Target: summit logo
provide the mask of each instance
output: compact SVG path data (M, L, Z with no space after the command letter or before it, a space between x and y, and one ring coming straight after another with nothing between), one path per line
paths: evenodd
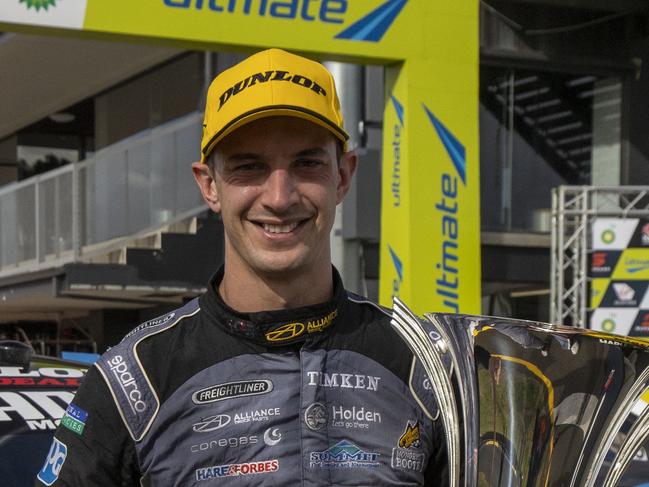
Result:
M221 14L243 14L247 16L267 17L276 19L297 20L327 24L343 24L347 23L349 0L163 0L164 6L173 8L198 10ZM408 0L387 0L375 9L354 22L339 33L333 38L354 41L379 42L396 19ZM20 0L31 2L53 2L56 0Z

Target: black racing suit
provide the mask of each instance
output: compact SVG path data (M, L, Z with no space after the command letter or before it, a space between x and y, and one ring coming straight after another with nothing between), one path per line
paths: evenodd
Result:
M216 291L223 271L216 274L207 293L171 313L140 325L106 353L88 373L57 432L37 485L102 486L248 485L263 486L295 485L312 486L447 485L447 459L437 406L421 366L390 324L390 317L385 310L363 298L347 293L334 269L334 297L323 304L296 309L242 314L227 307Z

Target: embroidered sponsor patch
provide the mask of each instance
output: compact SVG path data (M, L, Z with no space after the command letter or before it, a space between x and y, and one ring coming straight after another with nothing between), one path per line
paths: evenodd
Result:
M235 464L221 465L202 468L195 470L195 476L197 481L209 480L214 478L238 476L251 475L266 474L278 471L280 467L277 459L272 460Z
M70 402L67 409L65 414L61 420L61 424L68 429L74 432L79 435L82 435L88 415L88 413L82 409Z
M393 448L391 461L391 465L393 469L410 470L419 472L423 471L425 455L417 450L420 448L421 443L420 426L418 421L411 422L409 421L406 426L406 429L399 439L397 448Z
M123 341L140 332L146 329L162 325L173 319L176 315L176 312L171 312L171 313L158 317L143 323L137 326L127 334L125 336L122 341Z
M236 413L234 416L234 423L238 424L256 422L268 421L270 417L280 416L280 408L276 407L274 408L268 408L248 411L240 413Z
M39 480L46 485L50 486L57 480L61 469L65 461L67 454L67 446L56 438L53 439L48 455L42 468L37 475L38 480Z
M282 434L278 428L274 428L270 427L265 431L263 436L265 444L269 446L275 446L280 442L282 438Z
M318 431L323 429L328 424L332 427L350 429L369 429L372 424L379 424L382 422L381 413L369 409L364 406L355 406L329 405L330 410L321 403L313 403L307 407L304 413L304 421L308 428L314 431Z
M237 397L241 397L264 394L273 390L273 383L269 380L247 380L214 385L197 391L192 394L192 401L196 404L206 404Z
M219 415L215 415L203 418L198 422L193 425L192 429L197 432L201 432L204 433L214 431L223 427L227 426L231 420L231 416L226 414L221 414Z
M334 321L338 315L338 310L336 309L325 315L304 320L300 322L295 322L283 324L272 329L266 332L264 336L267 341L272 343L283 342L288 342L303 335L321 332L330 326Z
M308 428L314 431L318 431L323 429L327 424L328 420L328 416L326 408L322 403L312 403L305 411L304 416L304 420Z
M353 443L347 440L342 440L335 445L323 451L310 452L309 459L311 468L317 467L322 468L362 468L375 467L379 466L378 458L379 454L374 452L368 452L363 450Z

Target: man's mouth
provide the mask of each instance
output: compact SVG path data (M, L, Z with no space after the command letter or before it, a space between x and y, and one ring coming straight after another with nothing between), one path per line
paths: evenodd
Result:
M262 225L264 230L269 233L276 234L288 233L294 230L298 226L299 222L294 222L282 225L270 224L265 223Z

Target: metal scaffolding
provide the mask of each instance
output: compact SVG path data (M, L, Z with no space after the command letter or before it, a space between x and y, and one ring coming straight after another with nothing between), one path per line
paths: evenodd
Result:
M615 186L611 187L579 186L561 186L554 189L552 195L552 235L551 258L551 300L550 319L552 323L588 327L589 295L588 257L592 247L592 224L595 218L607 217L616 218L649 218L649 186Z

